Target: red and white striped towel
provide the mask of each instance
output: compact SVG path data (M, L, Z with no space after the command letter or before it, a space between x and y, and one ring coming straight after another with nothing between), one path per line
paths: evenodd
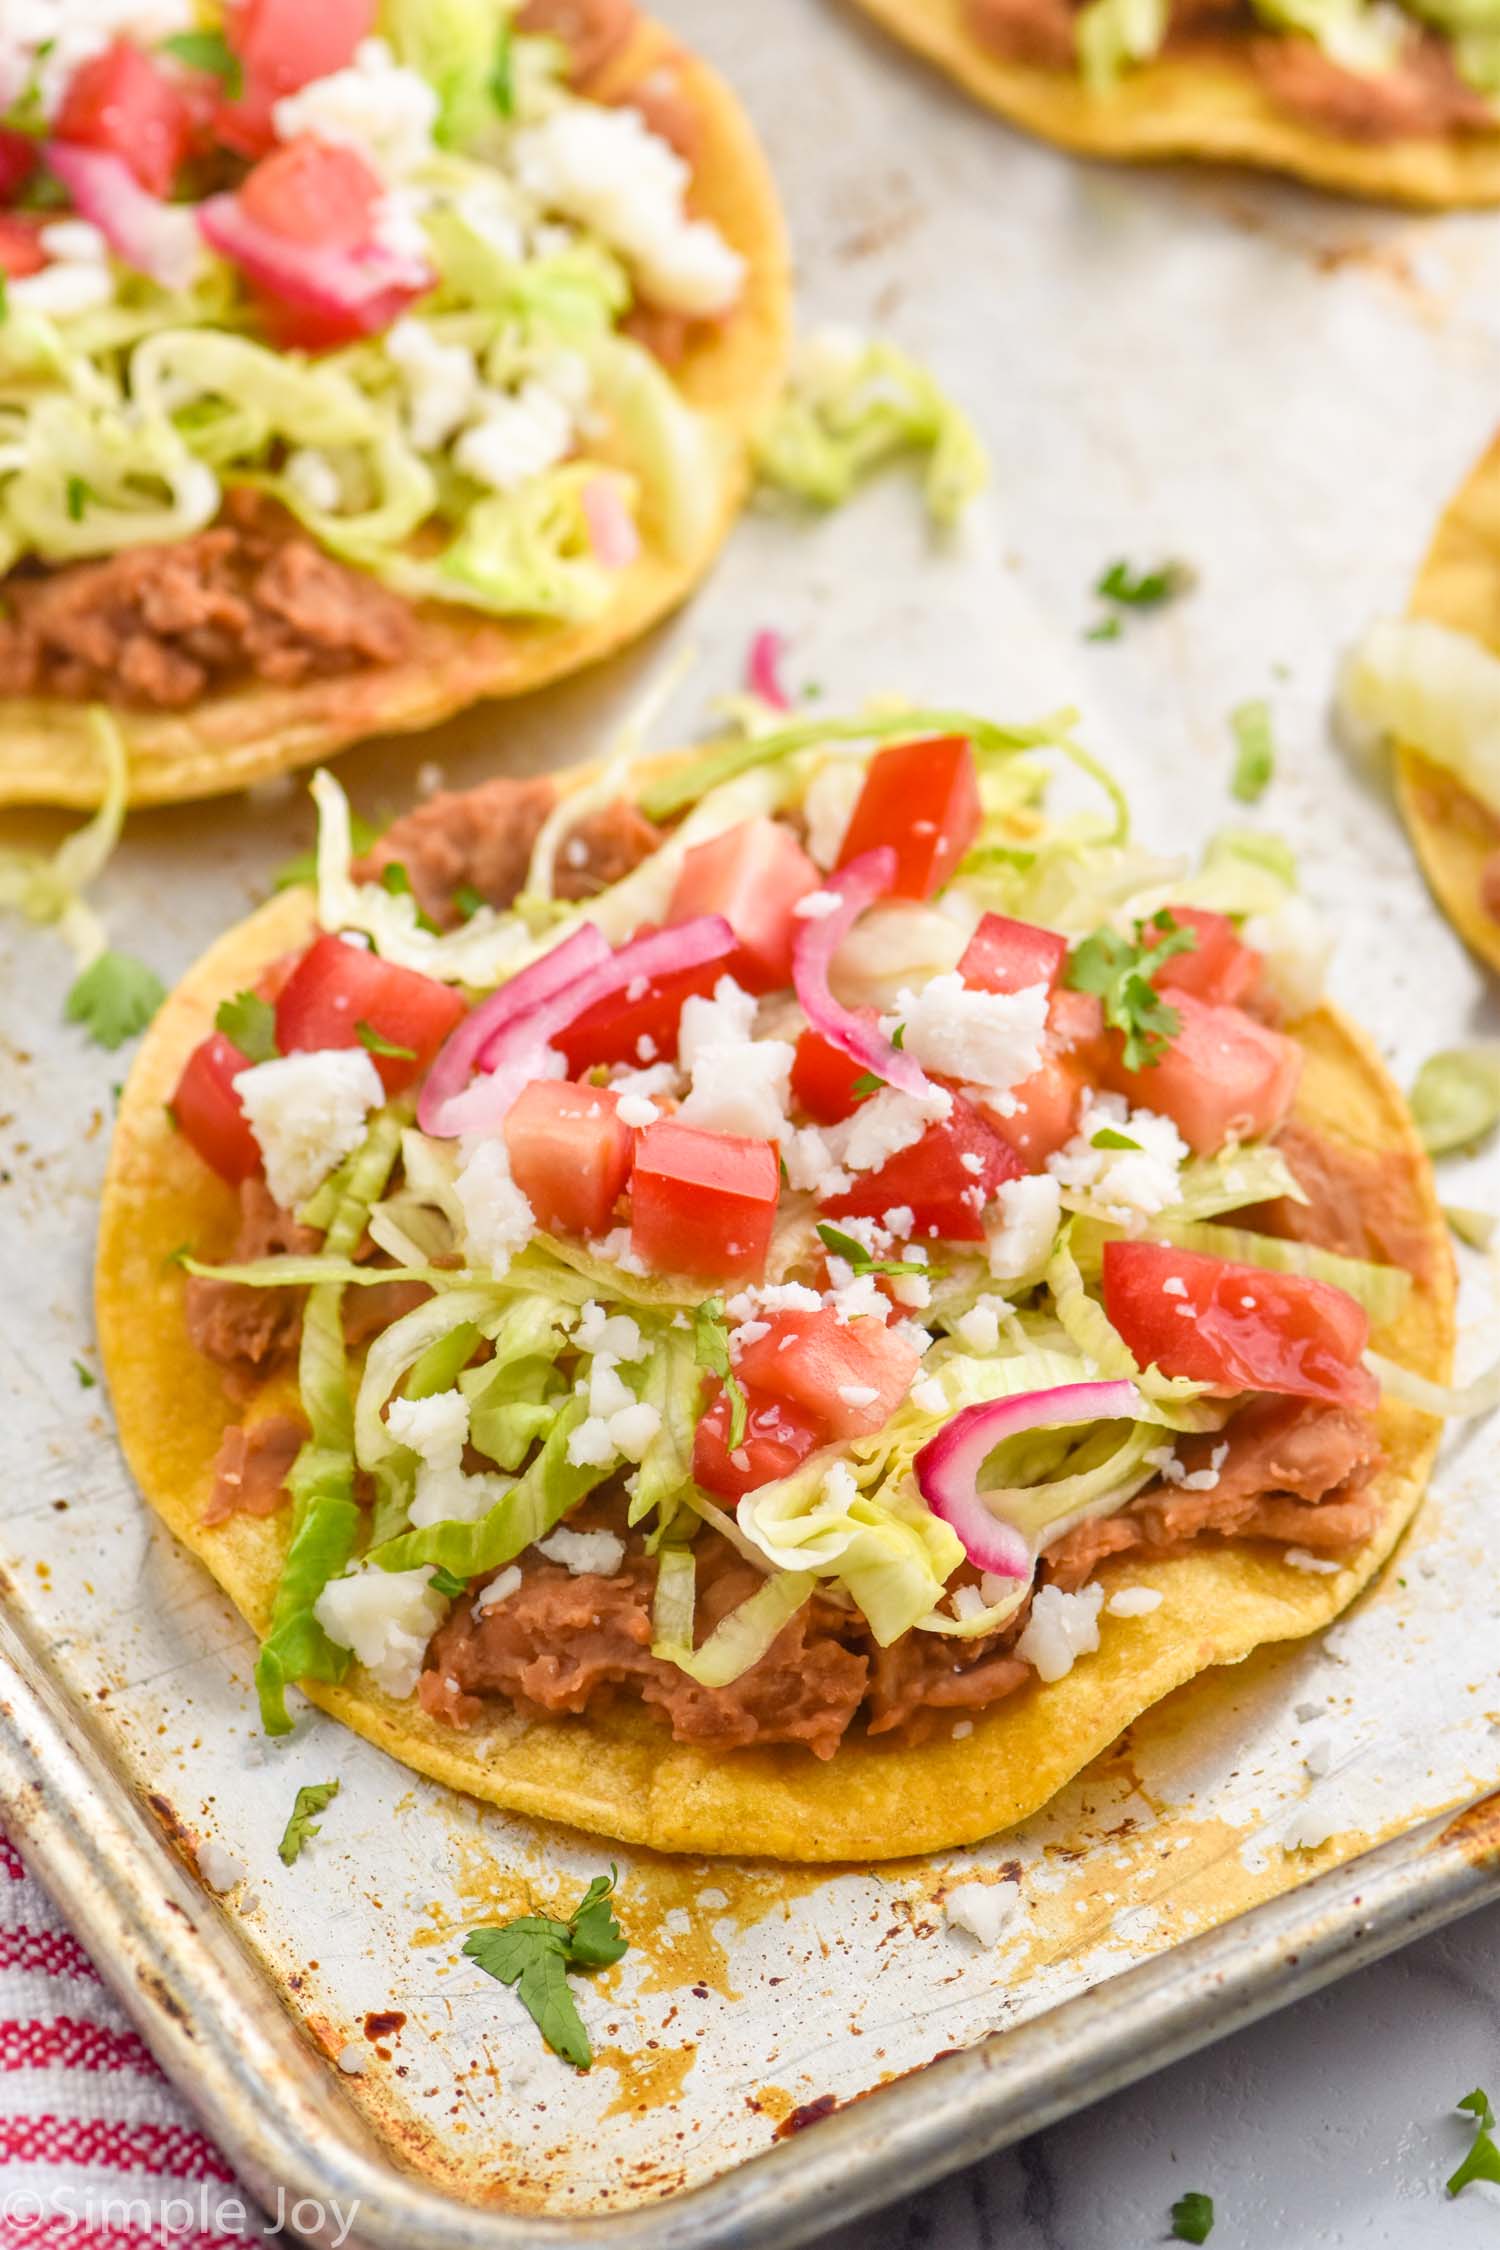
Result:
M94 1966L4 1836L0 1834L0 2250L215 2250L261 2240L263 2223L218 2149L195 2123L104 1986Z

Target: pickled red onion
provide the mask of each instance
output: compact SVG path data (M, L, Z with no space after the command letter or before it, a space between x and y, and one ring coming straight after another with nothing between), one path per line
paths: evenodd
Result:
M524 1084L555 1071L554 1038L590 1008L641 978L649 980L720 961L727 965L740 946L733 929L721 915L703 915L635 940L590 967L579 963L572 977L557 982L558 958L578 943L582 931L533 968L554 964L550 991L532 993L502 1016L488 1000L474 1015L487 1018L478 1037L471 1032L474 1016L461 1025L438 1056L418 1108L422 1129L441 1139L497 1131ZM473 1060L481 1074L456 1091L446 1090ZM440 1071L445 1091L430 1102L429 1092ZM449 1061L450 1050L463 1042L461 1063ZM492 999L514 993L519 977Z
M582 490L581 501L592 550L597 561L606 569L624 569L637 559L641 546L639 532L614 477L601 475L590 479Z
M860 913L893 890L898 864L896 850L885 844L862 854L828 878L825 888L843 901L835 912L804 921L796 938L793 957L793 979L798 1000L815 1033L890 1087L921 1099L937 1091L913 1057L896 1048L865 1021L836 1001L829 987L829 972L834 955Z
M200 254L197 222L190 206L170 204L148 193L119 155L73 143L54 141L46 144L46 163L67 190L79 215L98 228L121 261L171 290L190 287Z
M983 1572L1015 1578L1027 1578L1032 1568L1031 1551L1019 1530L993 1511L976 1483L985 1459L1005 1439L1031 1430L1108 1420L1141 1418L1141 1400L1132 1382L1117 1380L1071 1384L970 1406L957 1413L915 1456L913 1469L917 1485L932 1512L956 1531L970 1561Z
M566 940L513 977L474 1009L455 1029L436 1056L424 1084L418 1107L418 1122L424 1132L448 1138L442 1119L453 1101L464 1093L482 1050L514 1018L538 1007L610 956L608 942L593 924L585 923Z
M311 245L277 233L246 212L239 196L226 193L210 197L197 207L197 226L212 248L235 263L255 287L283 303L315 316L331 337L378 333L390 325L411 301L433 287L438 276L425 261L387 248L375 239L353 248Z
M791 710L791 702L781 682L779 670L785 654L785 640L783 635L771 629L763 629L755 634L751 642L746 665L746 685L750 693L779 711Z

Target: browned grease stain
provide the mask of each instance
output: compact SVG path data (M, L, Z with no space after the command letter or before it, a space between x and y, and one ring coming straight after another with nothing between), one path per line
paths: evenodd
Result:
M828 2092L796 2106L777 2124L774 2137L778 2140L791 2137L834 2113L838 2106L837 2096Z
M1458 1846L1472 1863L1481 1864L1500 1854L1500 1792L1489 1796L1463 1811L1444 1828L1437 1840L1439 1847Z
M595 2054L595 2065L614 2069L619 2081L617 2093L602 2115L637 2114L675 2103L682 2095L684 2083L697 2057L697 2042L690 2041L678 2046L662 2046L652 2041L631 2053L614 2046L600 2047Z
M792 2094L784 2088L773 2084L768 2084L759 2088L748 2100L748 2106L753 2110L770 2118L774 2123L779 2124L790 2115L796 2105Z
M702 1987L732 2001L742 1996L731 1980L728 1953L714 1925L728 1923L737 1936L773 1915L788 1919L794 1898L817 1891L841 1871L836 1868L799 1868L752 1862L738 1864L700 1859L677 1860L641 1851L621 1878L615 1909L629 1942L631 1965L642 1971L641 1992L650 1994ZM483 1837L483 1809L461 1806L447 1813L452 1880L457 1912L431 1901L428 1920L414 1930L411 1943L420 1949L448 1945L477 1924L506 1921L529 1913L565 1918L576 1907L583 1887L578 1876L507 1864ZM609 1990L611 1971L596 1980Z

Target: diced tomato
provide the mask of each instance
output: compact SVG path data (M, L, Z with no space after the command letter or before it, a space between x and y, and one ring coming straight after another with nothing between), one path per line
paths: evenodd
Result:
M1222 1396L1251 1390L1283 1393L1373 1408L1379 1387L1360 1361L1368 1339L1368 1316L1355 1300L1339 1288L1305 1276L1279 1273L1144 1241L1114 1241L1104 1246L1102 1292L1107 1315L1141 1365L1155 1364L1164 1374L1206 1383Z
M1177 925L1192 932L1197 942L1191 949L1171 955L1151 981L1170 985L1210 1004L1235 1004L1242 1000L1258 982L1263 964L1261 955L1242 941L1229 917L1198 908L1175 906L1169 909ZM1148 923L1141 936L1148 947L1161 943L1164 935Z
M879 753L871 763L840 851L840 866L877 846L890 845L898 855L895 896L925 899L944 886L973 842L981 822L981 807L972 749L966 738L954 736L897 744Z
M269 154L247 174L239 190L240 205L248 217L275 234L318 248L354 248L369 240L375 210L383 193L380 179L353 148L329 145L304 135Z
M736 1501L750 1491L790 1473L811 1452L828 1441L829 1432L821 1419L783 1398L745 1389L746 1421L741 1444L731 1451L727 1442L732 1421L730 1400L720 1385L696 1430L691 1471L696 1484L709 1494Z
M978 1109L956 1096L949 1116L931 1125L918 1142L896 1153L880 1168L857 1175L852 1188L822 1204L830 1216L880 1216L890 1208L909 1207L913 1215L913 1233L959 1241L984 1240L983 1210L1001 1184L1022 1175L1025 1165Z
M1005 1115L984 1106L983 1114L1021 1159L1028 1171L1040 1171L1049 1157L1073 1136L1084 1091L1097 1082L1106 1057L1100 1000L1059 986L1049 998L1047 1039L1042 1064L1036 1073L1013 1089L1014 1111Z
M465 1013L465 1002L457 990L326 932L314 941L283 985L276 1000L276 1041L282 1053L361 1046L359 1025L385 1044L410 1052L389 1056L371 1048L371 1057L388 1094L402 1091L425 1072L438 1050Z
M772 1142L706 1132L663 1118L647 1127L638 1138L632 1184L632 1250L652 1271L681 1273L708 1281L755 1280L762 1275L776 1215L779 1190L779 1158Z
M809 1026L798 1037L790 1078L791 1094L803 1110L821 1125L834 1123L851 1116L862 1098L853 1091L858 1080L867 1074L867 1065L846 1055ZM878 1026L878 1018L873 1008L853 1011L873 1032Z
M504 1130L513 1178L529 1201L540 1225L549 1231L590 1236L607 1231L630 1173L635 1136L617 1115L617 1096L608 1089L544 1079L525 1086L505 1117Z
M1068 948L1066 938L1050 930L988 912L981 919L957 967L965 984L984 991L1005 994L1020 992L1039 983L1056 987Z
M1177 1012L1180 1026L1155 1063L1131 1072L1119 1061L1120 1040L1115 1034L1104 1074L1106 1084L1127 1095L1132 1104L1169 1115L1194 1153L1213 1154L1231 1139L1246 1139L1270 1133L1284 1120L1295 1095L1302 1063L1301 1049L1291 1040L1231 1006L1212 1006L1169 984L1160 995Z
M39 160L39 143L33 136L0 127L0 202L9 201L27 184Z
M251 1067L249 1060L217 1029L198 1044L187 1060L169 1107L178 1128L209 1167L233 1185L261 1171L262 1156L232 1085L233 1077Z
M0 212L0 271L9 278L20 279L41 270L50 262L38 239L38 222L20 214Z
M735 1363L735 1374L754 1391L774 1393L819 1417L833 1439L870 1435L884 1426L908 1390L921 1357L907 1337L872 1315L842 1323L832 1305L815 1311L775 1313L769 1317L768 1332L745 1346Z
M763 993L790 982L793 944L801 924L791 911L798 900L820 887L819 871L785 826L763 815L733 827L687 851L665 919L669 925L709 913L719 913L728 921L740 942L741 952L727 967L745 989Z
M263 154L275 141L272 107L279 98L349 63L359 42L374 29L378 0L235 0L226 17L226 36L241 64L243 88L237 97L220 105L218 135L225 145L248 157Z
M54 125L55 138L118 155L148 192L161 198L168 195L193 138L192 108L178 79L141 48L122 37L78 67L67 84Z
M689 997L710 995L720 978L731 970L732 958L725 956L652 979L632 999L633 984L586 1009L551 1042L565 1055L569 1076L581 1077L598 1064L644 1065L676 1056L682 1007Z

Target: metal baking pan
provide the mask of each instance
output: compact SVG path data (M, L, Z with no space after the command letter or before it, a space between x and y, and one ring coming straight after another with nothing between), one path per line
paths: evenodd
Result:
M93 1370L88 1287L94 1210L118 1065L61 1024L69 963L47 936L0 926L0 1814L66 1907L153 2046L257 2193L315 2238L357 2201L356 2243L480 2247L561 2236L695 2245L793 2242L981 2154L1493 1895L1500 1812L1447 1817L1496 1783L1500 1586L1487 1562L1500 1441L1484 1427L1446 1446L1423 1517L1380 1585L1326 1635L1200 1680L1158 1709L1026 1827L983 1848L873 1869L669 1860L509 1818L431 1787L315 1714L274 1749L256 1735L249 1638L210 1583L145 1514L122 1469ZM762 125L792 212L805 314L881 324L937 365L987 429L998 493L957 543L934 547L899 479L825 523L751 517L691 613L642 652L514 711L476 713L423 745L372 745L339 765L361 810L394 811L432 760L456 783L594 754L651 669L685 648L697 658L659 737L687 741L761 625L789 635L793 684L817 683L829 708L890 690L1022 716L1081 699L1084 735L1117 763L1145 836L1184 849L1230 818L1228 708L1267 693L1283 754L1261 817L1289 835L1340 938L1333 990L1375 1027L1396 1072L1487 1023L1479 977L1429 903L1384 795L1335 754L1323 715L1334 653L1367 616L1397 606L1439 506L1488 435L1500 398L1500 239L1482 222L1392 220L1267 183L1087 170L1010 135L834 9L801 0L683 0L662 10L733 75ZM171 977L256 897L311 826L298 784L139 818L98 891L115 937ZM518 2007L458 1954L469 1926L566 1897L615 1857L631 1952L581 1995L599 2064L581 2079L546 2054ZM1086 646L1093 579L1117 555L1193 562L1199 591L1109 646ZM1025 1910L993 1953L946 1924L943 1891L975 1876L1019 1882ZM343 1793L314 1850L285 1870L273 1851L295 1786L339 1774ZM1483 1260L1467 1261L1460 1372L1493 1354L1494 1294ZM211 1838L249 1872L221 1901L203 1890L193 1850ZM1454 1202L1489 1203L1498 1168L1482 1158L1444 1183ZM1328 1841L1289 1849L1287 1825L1308 1798Z

